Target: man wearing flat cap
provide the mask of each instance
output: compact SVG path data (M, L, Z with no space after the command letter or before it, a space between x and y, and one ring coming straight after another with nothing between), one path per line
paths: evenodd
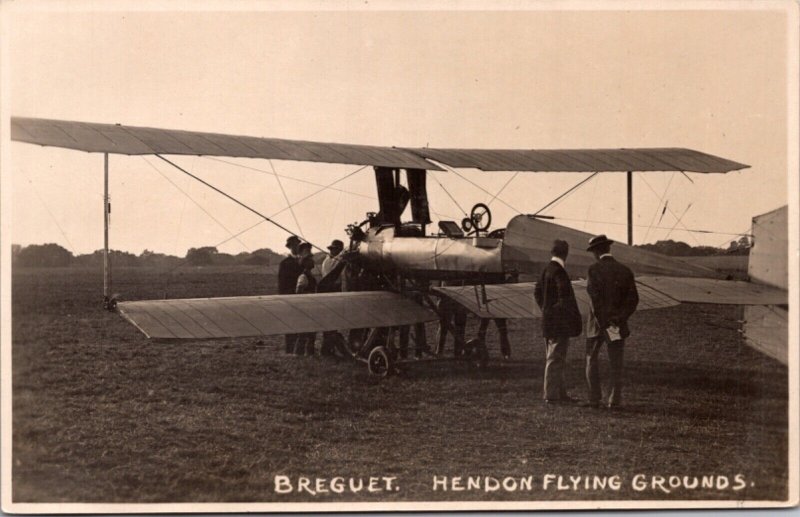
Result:
M298 250L301 243L300 239L296 235L291 235L286 242L286 248L289 249L290 254L280 262L278 273L278 294L295 294L296 287L298 279L303 270L298 259ZM285 337L285 351L288 355L294 352L295 345L297 338L297 334L287 334Z
M578 337L582 331L582 320L569 276L565 268L565 264L569 250L568 242L561 240L555 240L552 247L552 259L545 268L535 288L534 297L542 312L542 331L546 344L546 362L544 378L544 399L547 404L559 404L573 401L566 391L564 373L567 353L570 337Z
M594 254L596 261L588 270L587 291L592 301L592 312L587 323L586 362L586 377L589 396L588 406L600 408L602 395L599 376L598 353L603 344L607 344L610 367L610 381L611 387L607 404L610 409L620 407L622 400L623 356L625 339L630 335L628 320L635 310L639 300L633 273L630 269L616 260L611 254L610 249L613 242L604 235L598 235L590 239L587 250Z

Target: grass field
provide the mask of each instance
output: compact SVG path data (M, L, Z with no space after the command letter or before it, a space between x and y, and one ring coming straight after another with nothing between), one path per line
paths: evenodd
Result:
M101 311L102 276L97 271L58 269L13 271L13 501L20 502L312 501L631 499L785 499L787 495L788 404L786 367L746 347L737 331L738 307L689 305L634 314L626 358L628 376L625 412L546 406L540 401L544 353L537 322L511 322L512 361L500 361L493 325L489 332L491 363L487 370L476 370L463 363L427 363L380 381L368 376L365 366L322 359L287 357L281 352L282 338L232 340L224 342L150 343L118 315ZM257 268L181 269L167 276L152 270L115 270L115 290L128 299L272 293L275 277ZM335 495L275 494L273 476L396 476L399 491ZM635 490L630 482L636 474L662 476L743 475L747 485L742 490L676 489L667 494L658 489ZM432 476L534 476L534 491L432 491ZM541 490L544 474L621 476L621 490ZM575 339L569 353L568 383L574 396L583 397L583 341ZM476 323L470 320L469 335L474 335Z

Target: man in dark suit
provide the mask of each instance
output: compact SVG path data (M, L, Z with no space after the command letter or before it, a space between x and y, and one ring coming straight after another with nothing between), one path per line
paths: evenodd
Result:
M614 259L610 252L612 242L603 234L590 239L588 250L593 253L597 262L589 267L587 288L592 304L592 312L587 323L586 366L586 377L589 394L588 406L599 407L602 395L599 375L598 354L603 343L607 343L610 366L610 377L611 389L608 401L608 408L620 407L622 399L622 387L624 340L630 335L628 320L637 307L639 298L632 271Z
M298 279L303 270L300 264L298 254L298 249L301 242L297 236L293 235L286 240L286 246L290 251L290 255L282 260L279 265L278 276L278 294L295 294ZM295 344L298 338L298 334L287 334L285 337L285 353L290 354L294 353Z
M542 332L546 342L546 363L544 379L544 397L547 404L555 404L573 401L567 393L564 381L565 363L570 337L580 336L582 329L582 321L570 279L565 269L565 263L569 250L568 242L561 240L555 240L552 249L552 258L543 271L540 280L536 285L534 295L537 303L542 311Z

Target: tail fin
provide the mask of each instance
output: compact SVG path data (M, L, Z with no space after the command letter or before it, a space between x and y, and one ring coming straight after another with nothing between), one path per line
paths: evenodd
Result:
M567 267L572 277L586 276L587 269L595 260L592 254L586 250L591 234L524 215L513 217L506 230L503 244L502 257L504 269L515 269L525 273L536 273L537 265L546 264L551 258L550 250L554 240L559 239L567 241L570 247ZM711 269L684 261L678 258L662 255L616 242L612 247L613 255L637 274L669 276L716 278L720 275Z
M748 274L752 282L788 289L788 205L753 218L752 225L753 244L749 255ZM784 364L788 364L788 306L744 306L744 335L748 343L754 348L776 359Z

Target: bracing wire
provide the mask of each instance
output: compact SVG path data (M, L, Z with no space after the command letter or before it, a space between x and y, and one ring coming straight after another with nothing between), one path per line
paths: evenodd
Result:
M268 159L268 162L272 170L274 176L285 200L288 208L291 214L300 235L305 240L301 227L298 220L291 203L286 193L279 176L276 171L272 161Z
M659 202L650 224L643 240L643 242L647 242L647 238L649 235L652 225L655 224L655 220L658 213L659 209L661 209L661 204L668 191L672 181L675 176L675 172L673 171L667 184L662 194L659 198ZM663 209L666 210L666 204ZM663 211L662 214L663 217Z
M187 201L188 197L184 197L179 219L178 225L178 229L175 235L175 238L173 242L173 247L176 254L178 253L178 244L182 228L182 224L186 206ZM187 179L188 183L187 190L191 192L192 183L190 179ZM192 164L192 172L194 172L197 160L196 156Z
M215 217L198 202L154 165L143 155L142 159L160 175L194 204L226 232L234 238L246 249L250 251L249 247L241 241L238 237L234 236L232 231L227 228L224 224Z
M684 211L673 226L669 231L665 237L665 241L669 236L675 228L679 223L685 230L685 225L681 224L682 219L691 207L693 203L689 203ZM698 240L694 237L693 233L688 234L695 240L696 244L700 245Z
M342 194L343 193L339 192L334 210L330 216L330 221L328 238L331 239L333 234L333 230L335 222L335 217L339 209L339 207L341 202Z
M375 196L369 195L329 186L324 184L290 176L285 174L276 174L282 178L291 181L304 183L340 193L372 200L378 200ZM268 175L275 175L273 172L263 169L233 162L209 156L205 156L205 158L222 163ZM450 216L441 214L431 209L432 214L449 219L454 219ZM295 202L294 206L298 205Z
M681 231L695 233L736 236L750 236L749 232L738 233L724 232L712 230L698 229L685 228ZM582 219L578 219L562 217L554 217L554 220L558 220L576 222L586 222L596 224L602 224L618 226L627 226L627 223ZM653 226L654 229L659 229L670 230L670 227L658 226ZM645 228L647 225L635 224L632 226L639 228Z
M731 243L730 234L725 240L715 247L719 248L723 248L725 245ZM750 236L747 234L739 234L742 235L746 235Z
M688 231L685 225L681 223L681 219L669 208L666 209L672 216L676 218L677 222L675 225L680 224L683 229ZM639 175L644 182L647 187L658 197L658 194L649 183L646 179L644 175ZM694 237L690 231L690 234L697 244L699 245L699 242ZM686 177L691 181L691 179L687 175ZM688 211L688 206L687 209Z
M491 197L493 195L485 189L479 185L458 173L456 170L446 164L442 163L440 164L448 171L454 174L463 180L469 183L483 192ZM505 201L501 198L497 197L496 199L505 205L509 208L513 210L518 214L522 214L522 212L511 205Z
M362 166L343 177L331 183L330 185L338 183L354 175L367 167L368 166ZM328 189L324 187L311 194L299 200L294 203L295 206L308 199ZM237 236L247 232L267 221L265 220L261 220L237 233ZM270 215L273 218L288 210L284 208ZM229 241L231 239L228 239L216 245L219 246Z
M327 189L354 196L375 200L376 197L359 193L331 187L328 185L290 176L285 174L279 174L263 169L233 162L209 156L205 156L205 158L222 163L241 168L269 175L274 175L287 180L298 182L320 187L324 187Z
M328 185L299 200L294 203L295 206L308 199L326 190L331 186L341 182L351 177L368 167L366 166L362 166L348 174L332 182ZM236 238L248 232L264 223L268 219L262 219L257 222L240 231L224 240L218 243L213 247L219 247ZM186 262L185 258L181 263L164 273L164 275L170 274L187 263ZM284 208L269 216L273 218L287 210L287 208Z
M661 214L658 219L658 224L660 224L661 223L666 212L668 207L668 202L669 200L667 199L664 204Z
M589 181L599 173L595 172L588 177L582 180L566 191L544 206L532 215L537 215L552 205L556 203L578 189L583 185Z
M592 192L589 198L589 203L588 201L586 211L583 219L588 219L594 201L597 188L599 181L593 182ZM583 229L585 230L587 225L587 221L584 221Z
M505 189L517 176L519 173L519 171L516 171L513 176L510 177L504 184L492 197L487 203L487 206L491 206L491 204Z
M190 173L176 164L160 155L161 154L155 154L155 156L171 165L185 174L189 175L191 177L246 209L261 217L291 235L295 235L294 233L272 219L266 216L249 206L232 196L202 179ZM310 245L324 252L325 250L307 240L306 240Z
M65 240L69 248L70 252L75 255L74 247L60 224L44 200L40 195L36 187L29 178L28 182L31 186L36 196L51 218L60 232L62 236Z
M430 171L432 172L431 176L436 182L439 186L451 200L462 213L466 216L468 216L468 214L461 206L458 202L449 192L436 177L434 171Z

